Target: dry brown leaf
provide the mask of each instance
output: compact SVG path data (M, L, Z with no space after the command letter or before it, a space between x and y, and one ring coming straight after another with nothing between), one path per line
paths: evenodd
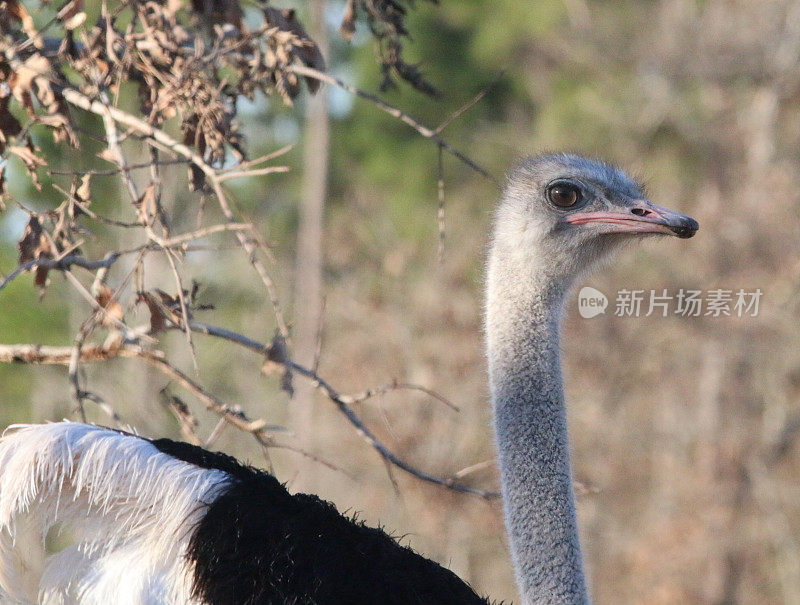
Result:
M349 42L351 41L356 30L355 24L357 17L357 9L355 4L355 0L348 0L346 10L340 28L340 33L344 39Z
M288 364L290 360L288 353L288 348L285 339L281 334L276 332L274 337L265 354L265 361L263 362L261 370L264 375L277 375L281 377L281 389L287 393L290 398L294 396L293 376Z
M63 98L48 95L54 91L48 84L48 92L47 98L52 101L47 106L48 115L36 115L34 121L48 127L52 130L55 143L65 142L75 149L80 148L80 142L71 124L69 110ZM40 95L39 100L43 103L43 96ZM40 93L45 89L40 88Z
M18 135L21 131L21 125L17 119L10 112L9 107L10 97L0 98L0 153L3 153L6 144L10 138Z
M114 328L117 322L123 319L124 313L121 305L111 289L107 285L102 284L96 296L97 303L107 311L101 318L101 326L108 328Z
M167 326L167 318L161 305L154 295L149 292L139 292L137 299L138 302L144 302L148 308L150 315L150 334L156 334L165 330Z
M40 54L36 53L26 59L12 74L9 83L13 95L32 112L32 106L28 107L30 101L28 97L33 93L33 84L36 80L37 86L49 88L49 84L46 79L51 67L49 60ZM43 84L37 80L44 80Z
M91 174L87 173L81 178L80 185L76 188L75 193L75 197L82 202L90 202L90 194Z
M143 301L147 306L151 315L151 333L156 333L164 329L169 326L175 326L179 327L184 325L182 306L178 295L172 296L157 288L150 292L140 292L138 296L138 301ZM191 313L189 313L189 319L191 320Z
M97 154L97 157L107 162L115 164L116 162L116 155L108 147Z
M19 255L19 263L22 264L42 258L52 258L53 254L53 250L37 215L32 214L21 239L18 243ZM35 270L34 284L42 289L46 285L47 279L48 269L38 266Z
M181 305L179 295L172 296L160 289L157 288L153 291L158 295L161 305L173 316L181 314Z
M150 224L152 216L157 212L155 192L155 183L151 182L144 191L138 200L134 202L140 221L145 224Z
M13 145L7 147L8 152L14 154L22 160L30 176L35 187L41 191L41 187L36 170L40 166L46 166L48 162L36 155L32 142L29 138L25 147Z
M86 19L86 14L83 12L84 4L83 0L73 0L66 4L59 12L57 16L58 20L63 24L64 28L70 31L75 29L84 23Z
M22 264L28 262L37 258L40 250L40 243L42 239L43 231L40 221L36 215L31 215L22 237L18 243L19 255L19 263Z

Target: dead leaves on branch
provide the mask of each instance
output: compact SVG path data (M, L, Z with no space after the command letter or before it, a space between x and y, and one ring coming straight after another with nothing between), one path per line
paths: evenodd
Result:
M405 61L403 57L403 39L410 37L405 22L408 7L413 7L413 0L349 0L340 30L343 37L351 39L355 31L355 23L359 15L364 15L371 32L378 44L378 57L383 77L381 84L381 91L395 86L395 78L399 78L425 94L435 96L439 94L437 89L425 79L417 65ZM438 0L429 0L434 3Z
M82 176L74 178L70 191L70 199L73 205L71 210L74 216L83 213L83 209L91 203L91 174L88 173Z
M51 129L56 143L65 141L74 147L78 147L78 140L71 125L71 118L65 101L53 86L50 79L53 69L50 61L36 51L23 61L17 61L15 68L6 58L0 57L0 154L7 158L9 153L17 156L24 164L35 187L40 190L41 186L37 174L37 168L48 165L29 135L29 126L24 129L11 110L11 99L16 100L25 111L33 123L39 123ZM4 190L4 170L0 170L0 195ZM43 110L37 113L35 100ZM2 49L2 38L0 38L0 49Z
M9 21L14 21L18 23L23 31L30 36L35 36L36 32L33 20L24 5L18 0L0 0L0 27L5 27Z
M156 215L158 211L156 197L156 192L155 183L151 182L146 188L139 199L133 202L135 208L140 222L146 225L151 223L152 217Z
M172 296L157 288L151 291L141 292L138 295L138 301L143 302L147 307L150 314L150 334L154 335L162 332L170 328L181 328L185 325L182 311L182 307L179 295ZM189 317L191 320L191 312Z
M181 301L178 295L171 295L157 288L151 291L141 292L137 294L137 302L142 302L147 306L150 316L149 335L156 335L170 329L186 329L187 321L183 316ZM291 399L294 394L292 364L286 339L277 331L271 343L264 351L264 359L261 369L262 374L266 376L279 376L281 389L287 393ZM192 321L192 309L202 310L210 308L210 305L195 305L198 284L194 283L191 292L184 291L184 298L187 302L188 324Z
M181 297L177 294L171 295L158 288L148 291L138 292L136 301L143 303L147 306L150 316L150 334L157 334L171 328L186 329L186 319L190 322L193 318L192 311L203 311L215 308L210 304L196 302L200 284L193 280L191 290L183 290L183 298L186 304L188 319L184 317Z
M60 63L56 60L48 58L33 46L33 50L23 58L6 51L5 58L0 59L0 90L8 92L25 110L32 122L42 124L52 129L56 144L65 141L73 147L78 147L78 139L72 126L72 119L67 105L60 92L59 82L63 80ZM0 126L4 138L18 134L20 129L14 125L20 125L10 112L9 104L7 102L0 107L0 124L12 126L10 130ZM0 36L0 50L4 50L6 40ZM42 108L37 111L36 102Z
M53 249L47 236L37 215L31 215L30 219L25 229L22 239L18 242L19 258L19 263L22 264L42 258L53 258ZM38 267L34 270L35 274L34 282L36 286L43 289L46 285L47 281L48 269L43 267Z
M66 87L74 87L91 100L108 92L116 93L123 82L137 82L142 113L150 124L157 126L174 117L181 116L184 143L193 147L209 166L221 166L229 153L244 158L244 143L235 118L238 97L250 97L257 91L280 96L289 105L301 92L303 78L291 70L297 63L324 72L326 63L315 41L309 36L294 10L262 5L263 24L254 30L246 29L239 0L139 0L127 3L126 11L109 12L104 8L95 24L87 24L83 0L71 0L63 4L47 27L61 29L61 39L52 44L55 31L39 32L21 0L0 0L0 154L24 128L11 112L10 99L15 99L32 121L51 128L57 143L63 141L78 146L73 120L61 92ZM384 89L400 79L431 95L436 92L414 65L404 61L402 41L409 34L404 20L412 0L348 0L340 31L347 40L353 37L358 19L365 20L378 44ZM203 189L206 179L194 168L190 180L194 189ZM321 85L318 79L307 77L304 83L313 94ZM27 157L26 166L36 164ZM65 68L73 75L66 79Z
M32 121L52 128L57 143L65 139L74 146L78 143L72 119L62 95L64 88L75 88L92 100L116 93L124 82L137 82L142 113L148 123L157 126L178 115L182 118L183 141L194 148L209 166L222 166L230 152L239 160L245 157L243 140L236 122L237 99L242 96L251 97L258 89L268 95L278 94L288 104L302 91L298 78L290 69L296 62L324 71L324 60L316 44L307 34L293 11L265 7L262 27L251 32L241 23L241 10L236 0L194 0L194 13L183 2L155 0L131 2L121 16L104 12L93 26L87 24L82 0L71 0L60 9L54 22L60 23L64 36L56 52L53 44L44 45L45 34L36 31L26 9L15 0L0 1L0 10L5 9L0 21L0 152L24 129L12 112L12 97ZM192 185L202 189L205 180L193 173ZM310 79L306 82L311 91L318 89L319 81ZM69 69L70 79L63 74Z
M23 162L33 184L37 190L41 190L41 184L38 179L37 170L38 167L47 165L46 161L36 154L36 150L29 138L28 138L25 146L12 145L7 147L7 152L16 156Z
M239 0L136 0L123 2L124 10L109 12L104 2L97 22L87 23L83 0L66 0L52 10L59 11L46 25L49 31L36 31L33 19L19 0L0 0L0 154L18 156L38 187L37 169L47 165L28 134L30 124L40 123L52 129L55 140L77 146L74 124L64 94L81 109L104 103L107 111L91 110L116 126L123 121L110 116L121 86L128 81L137 85L143 121L156 128L176 117L181 120L181 141L203 159L190 161L192 188L206 189L206 170L221 168L230 154L243 161L244 143L236 121L237 101L242 96L250 98L259 91L291 104L305 86L313 93L321 86L318 78L298 76L292 69L300 64L322 73L326 60L294 10L262 5L263 24L251 31L244 26ZM414 67L403 60L401 39L408 36L404 18L412 0L349 0L341 27L343 37L351 39L359 19L365 20L379 44L385 86L399 78L428 93L435 92ZM33 216L19 245L21 259L56 258L75 250L76 217L90 213L89 178L74 181L64 203L54 212ZM138 295L149 311L152 333L188 325L192 307L184 302L194 296L171 296L157 289ZM276 337L266 354L264 373L280 372L283 389L292 393L291 367L283 337ZM150 185L132 196L143 227L150 224L155 207L154 176ZM96 302L106 308L107 321L119 321L122 309L101 287ZM41 288L47 283L47 270L39 266L35 281ZM117 153L107 157L127 175L117 144ZM106 125L109 148L117 141ZM27 115L29 123L20 124L20 115ZM123 141L132 132L120 133ZM77 94L86 102L75 101Z
M282 69L276 69L277 78L275 82L277 90L288 102L299 94L300 89L298 76L284 69L297 59L307 66L320 71L325 71L325 61L316 43L308 35L305 29L297 18L295 9L278 9L270 7L264 7L265 23L270 29L272 43L268 46L270 53L264 58L269 62L274 62L276 66L280 65ZM306 78L306 83L311 93L316 93L320 85L318 80L311 78Z
M77 223L77 219L82 213L81 206L89 204L88 200L70 199L61 204L57 209L38 214L32 213L21 238L18 242L19 258L19 265L42 259L56 259L68 254L80 254L78 237L86 231ZM49 269L43 266L38 266L33 269L35 275L34 282L44 295ZM82 191L88 196L88 181L75 184L74 192Z

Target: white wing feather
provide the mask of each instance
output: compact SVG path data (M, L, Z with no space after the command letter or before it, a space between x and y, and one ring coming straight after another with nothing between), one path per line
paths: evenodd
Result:
M166 605L190 603L191 571L185 557L189 534L204 512L203 503L211 502L230 478L222 471L204 469L166 455L146 440L83 424L66 422L41 425L13 426L0 440L0 603L71 605ZM64 547L52 553L44 547L49 541Z

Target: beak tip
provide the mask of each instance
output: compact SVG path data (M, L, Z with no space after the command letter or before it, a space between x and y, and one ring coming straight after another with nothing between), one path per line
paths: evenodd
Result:
M693 237L699 229L699 225L697 221L689 217L685 217L680 223L680 224L670 227L675 235L680 238L685 239Z

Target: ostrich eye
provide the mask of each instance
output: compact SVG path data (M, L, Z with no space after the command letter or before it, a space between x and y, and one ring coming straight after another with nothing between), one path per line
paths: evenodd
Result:
M582 194L580 188L571 183L565 182L551 184L547 190L547 199L554 205L563 208L572 207L582 200Z

